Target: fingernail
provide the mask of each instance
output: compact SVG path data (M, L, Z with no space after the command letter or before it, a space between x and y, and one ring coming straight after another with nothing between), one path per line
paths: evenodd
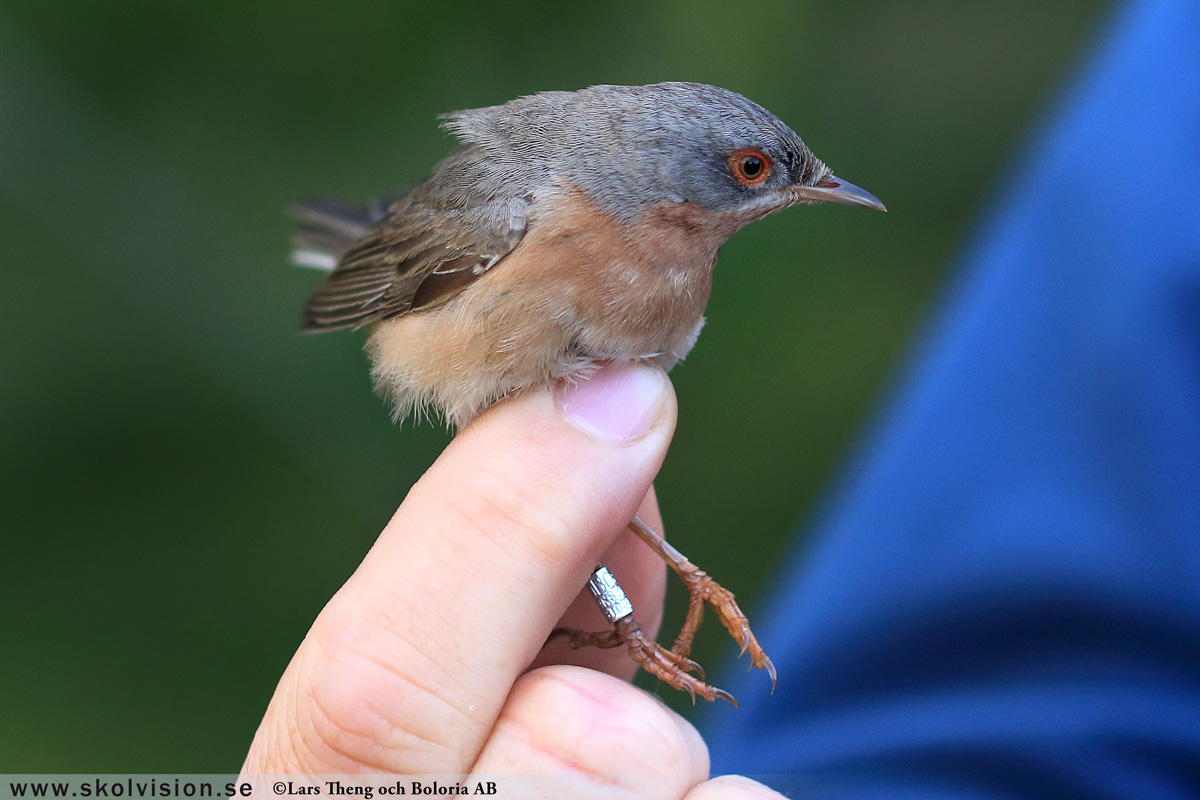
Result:
M643 437L654 428L664 413L664 397L667 379L661 369L647 364L635 363L605 366L595 374L580 380L561 384L557 392L557 401L564 415L572 424L596 437L618 443L630 443Z

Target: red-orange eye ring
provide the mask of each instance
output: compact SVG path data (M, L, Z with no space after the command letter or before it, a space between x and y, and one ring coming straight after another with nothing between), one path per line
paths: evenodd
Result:
M734 178L740 183L746 186L758 186L767 180L772 171L772 161L761 149L754 147L745 147L734 151L727 159L729 169Z

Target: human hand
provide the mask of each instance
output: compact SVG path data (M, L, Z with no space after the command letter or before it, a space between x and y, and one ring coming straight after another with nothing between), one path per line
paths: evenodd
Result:
M611 366L577 385L531 393L498 404L461 432L411 491L355 573L322 610L282 677L242 767L245 774L338 774L368 772L456 775L558 774L576 797L719 798L779 797L756 783L727 777L708 782L708 752L694 727L655 698L627 683L637 668L622 650L568 650L561 641L542 647L555 625L601 630L608 627L588 594L579 591L598 562L607 565L621 581L647 634L654 635L661 621L666 567L624 527L636 512L652 525L662 525L651 487L674 430L676 409L671 383L656 366Z

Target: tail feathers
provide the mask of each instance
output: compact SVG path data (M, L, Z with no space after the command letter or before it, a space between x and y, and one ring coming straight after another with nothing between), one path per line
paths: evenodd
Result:
M298 266L330 271L335 268L342 254L353 244L364 236L373 225L383 218L391 202L360 206L333 199L317 199L296 204L289 208L289 215L300 223L293 237L292 262Z

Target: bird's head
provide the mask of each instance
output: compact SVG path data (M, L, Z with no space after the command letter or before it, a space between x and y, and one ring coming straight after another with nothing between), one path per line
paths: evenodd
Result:
M634 219L649 206L691 203L725 219L731 230L773 212L793 205L828 201L885 211L883 204L871 194L835 176L794 131L767 110L733 91L698 83L670 82L640 86L599 85L573 92L546 92L519 98L504 105L451 114L447 126L471 144L480 148L506 173L499 185L564 186L583 191L616 219Z

